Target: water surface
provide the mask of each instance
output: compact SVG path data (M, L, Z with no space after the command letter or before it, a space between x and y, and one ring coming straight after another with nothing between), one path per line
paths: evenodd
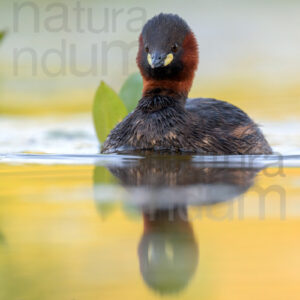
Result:
M277 131L268 135L269 139L278 141L277 149L283 150L285 155L249 156L127 155L97 155L99 147L92 128L86 118L73 116L73 120L56 121L50 120L1 119L6 124L7 132L1 136L0 173L0 299L20 300L53 299L71 300L76 299L259 299L273 299L296 298L300 291L299 261L300 201L300 158L297 154L298 141L296 137L284 143L289 132Z

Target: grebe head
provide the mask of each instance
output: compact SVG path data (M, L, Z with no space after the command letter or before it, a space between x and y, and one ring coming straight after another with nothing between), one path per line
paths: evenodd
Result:
M139 49L137 57L137 63L144 80L144 90L148 87L159 87L162 83L158 81L165 81L166 88L174 88L174 82L181 83L179 87L184 92L188 92L191 86L198 63L198 47L197 42L193 33L185 21L177 15L169 14L159 14L148 21L144 26L139 39ZM166 81L170 81L169 85Z

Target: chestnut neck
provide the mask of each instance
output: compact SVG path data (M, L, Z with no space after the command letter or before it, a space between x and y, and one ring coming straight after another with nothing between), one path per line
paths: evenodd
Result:
M185 105L189 90L186 82L183 83L177 80L176 81L166 80L153 80L155 79L148 80L144 78L144 82L143 95L141 99L138 104L137 109L147 113L161 111L167 108L175 108L178 110L184 110Z
M188 81L183 81L161 80L155 80L153 79L149 80L145 80L144 78L143 89L143 97L154 97L156 96L169 97L180 102L185 103L186 99L187 99L188 95L192 82L192 78Z

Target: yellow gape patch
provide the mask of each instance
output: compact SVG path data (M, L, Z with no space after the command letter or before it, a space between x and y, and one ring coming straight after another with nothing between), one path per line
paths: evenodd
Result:
M170 64L173 60L174 57L172 53L169 53L166 58L164 62L164 66L166 66Z
M147 60L150 66L153 68L152 59L150 53L147 55Z

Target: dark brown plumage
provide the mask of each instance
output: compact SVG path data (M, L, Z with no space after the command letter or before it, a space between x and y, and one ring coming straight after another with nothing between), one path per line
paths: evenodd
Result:
M102 147L102 153L121 152L128 152L146 150L152 151L189 152L203 154L271 154L272 150L257 125L240 109L226 102L213 99L187 99L198 63L198 46L193 33L184 20L176 15L166 14L160 14L147 22L140 36L137 63L143 77L144 85L143 95L135 110L113 129Z

